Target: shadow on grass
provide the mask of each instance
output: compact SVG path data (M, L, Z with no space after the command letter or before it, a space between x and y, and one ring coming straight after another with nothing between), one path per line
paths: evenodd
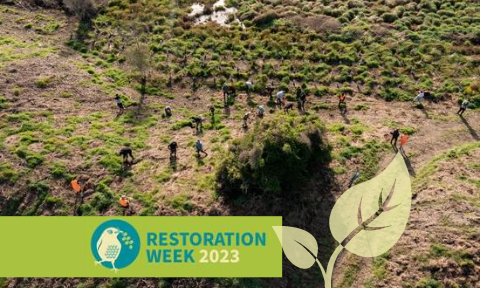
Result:
M250 191L246 193L242 193L238 196L224 196L222 200L227 207L231 215L240 216L282 216L283 226L290 226L305 230L312 234L318 242L319 247L318 258L325 268L330 257L336 247L337 243L331 234L329 226L329 219L331 211L335 203L335 194L339 193L340 187L336 184L333 171L329 168L328 163L320 166L311 167L310 171L314 171L307 177L311 179L300 184L298 189L291 191L285 191L281 194ZM322 287L323 279L320 269L316 265L311 269L303 270L296 267L283 254L283 278L277 279L261 279L262 284L257 287ZM279 239L271 239L276 242Z
M461 120L465 125L469 131L469 132L473 138L477 141L480 141L480 138L476 131L471 126L467 120L462 116L464 115L460 115Z
M411 163L411 162L409 158L406 154L403 148L400 146L399 150L404 159L408 170L411 177L416 177L416 172Z

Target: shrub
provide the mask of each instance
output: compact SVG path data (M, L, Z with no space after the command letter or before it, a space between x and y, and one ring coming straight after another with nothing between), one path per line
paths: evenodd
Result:
M386 13L382 15L384 22L388 23L392 23L396 21L398 18L399 17L395 14L390 13Z
M415 287L420 288L433 288L442 287L440 283L436 280L431 278L422 278L416 283Z
M15 87L12 92L14 96L18 96L20 95L22 91L19 87Z
M253 130L240 139L234 140L232 148L225 153L223 160L217 172L217 180L220 185L222 192L236 194L241 191L261 191L278 193L290 190L300 185L309 173L309 168L315 163L324 163L330 160L329 150L323 138L324 128L315 117L290 116L283 114L278 114L272 118L257 124Z
M412 127L404 127L400 129L400 132L403 134L412 135L416 133L416 129Z
M90 204L93 208L95 208L98 212L102 213L111 207L115 201L114 196L111 190L108 185L108 181L104 180L102 180L96 187L96 191Z
M28 155L27 155L25 159L27 162L27 166L30 168L34 168L42 164L43 162L43 156L37 153L32 153Z
M74 178L68 171L66 167L62 164L58 163L55 163L50 167L51 173L54 179L64 179L68 181L72 180Z
M4 97L0 96L0 109L3 109L7 107L7 101Z
M253 24L257 26L263 26L271 24L273 21L279 18L279 15L274 11L268 11L264 13L259 15L252 20Z
M49 84L50 84L52 79L49 77L41 77L36 80L35 81L34 83L37 88L43 89L47 88Z
M5 163L1 163L3 164L0 164L0 184L8 184L12 185L18 180L19 176L11 166Z
M28 216L32 216L37 215L38 210L45 200L49 193L50 189L47 183L43 182L36 182L28 185L28 192L36 195L36 199L34 203L28 207L30 208L23 213L23 215Z

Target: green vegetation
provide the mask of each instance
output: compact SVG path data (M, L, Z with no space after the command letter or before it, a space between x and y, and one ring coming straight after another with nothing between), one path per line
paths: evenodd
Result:
M430 176L434 174L437 170L441 162L460 158L464 155L469 155L473 151L480 148L480 143L476 142L474 143L466 144L466 145L452 149L446 152L435 157L427 164L423 166L417 174L417 176L412 183L413 193L416 193L426 186L429 182Z
M83 43L73 40L68 43L80 52L97 56L107 63L122 63L126 60L120 48L135 42L140 31L152 31L148 34L140 34L140 42L147 43L153 55L154 67L158 75L151 79L155 86L147 85L150 94L159 95L171 85L199 89L201 85L219 89L223 81L231 77L241 91L245 79L253 79L255 92L263 93L267 83L273 81L288 92L292 80L308 83L314 95L319 96L335 92L327 88L333 82L343 84L339 91L352 90L348 84L360 84L365 95L376 94L388 100L411 100L419 88L432 91L436 99L442 99L447 94L477 93L478 85L473 85L471 76L478 74L478 63L469 57L473 52L468 45L478 40L478 24L474 19L476 4L464 0L433 5L424 0L406 4L400 1L302 1L291 5L286 2L273 3L257 1L230 1L226 3L239 9L237 15L246 27L244 31L234 22L230 30L210 25L194 26L194 17L187 16L190 1L175 3L166 0L158 1L149 0L140 2L114 1L93 20L94 31L84 31L82 35L87 35ZM437 83L430 78L433 72L444 80ZM120 32L111 34L110 25L115 25ZM366 106L356 106L356 110L365 110ZM261 57L267 61L264 65L258 62ZM294 17L285 17L287 10ZM453 37L452 30L459 36ZM136 14L131 11L142 11Z
M3 109L5 109L7 106L7 101L5 97L1 96L0 97L0 110Z
M34 83L37 88L43 89L47 88L52 81L53 80L52 77L39 77Z
M283 191L285 192L300 185L310 173L308 168L314 165L327 164L330 160L330 152L324 141L324 129L316 117L289 116L283 114L279 114L256 124L252 130L242 138L233 140L233 147L224 156L217 173L217 179L222 186L221 190L226 193L238 193L242 191L254 192L258 190L278 193Z
M4 184L13 185L18 180L19 176L19 175L9 164L5 163L0 163L0 184Z
M342 288L346 288L353 287L357 275L360 270L360 263L357 256L351 255L350 255L347 261L348 261L346 270L345 270L342 278L340 283L338 287Z
M387 266L388 261L390 258L390 252L386 252L386 253L382 255L375 258L374 257L372 272L374 277L380 280L385 279L386 279L388 275Z
M434 279L430 278L422 278L415 284L415 288L439 288L444 286L442 285L441 284L441 283Z
M339 184L358 168L361 176L357 183L371 179L378 173L380 160L391 148L376 129L399 128L403 134L414 135L423 128L411 116L403 117L393 105L381 111L399 122L368 125L359 120L379 111L381 98L387 101L410 101L420 89L432 91L434 101L460 102L468 97L471 109L480 109L480 94L478 49L479 39L478 2L466 0L451 1L355 0L294 1L226 0L226 6L238 8L236 17L230 16L227 27L209 24L196 25L196 18L187 15L193 1L145 0L113 0L96 15L78 16L79 26L72 29L73 20L39 9L28 10L0 4L0 24L14 31L0 37L0 74L5 75L6 88L0 100L0 150L7 156L0 161L0 190L10 193L0 197L0 215L72 215L74 199L69 180L86 175L93 187L75 212L83 216L122 214L117 199L123 194L132 199L134 214L144 216L167 214L222 214L232 195L234 205L248 202L247 197L235 197L243 193L249 196L288 197L312 177L338 176L333 184ZM249 109L266 103L266 86L285 90L287 101L295 102L295 88L304 83L310 93L305 114L277 112L270 101L265 120L251 119L248 130L240 131L241 116ZM469 155L480 147L473 142L438 156L417 172L413 182L415 193L429 183L429 179L445 162ZM475 270L474 256L464 249L456 250L440 244L432 244L431 250L415 259L422 265L431 259L451 259L467 274ZM371 277L363 281L366 288L389 279L388 263L391 257L388 253L373 259ZM266 279L210 279L199 286L238 287L271 287ZM357 279L363 263L350 255L338 287L361 285ZM142 74L139 68L130 70L128 50L143 46L153 73ZM23 77L30 61L46 66L50 59L41 59L59 51L65 65ZM286 284L301 287L318 286L319 269L305 277L301 272L289 273ZM336 123L336 95L343 92L353 96L345 122ZM443 279L434 273L418 276L404 287L443 287ZM479 207L478 195L454 193L443 199L455 205ZM231 114L223 114L221 87L227 79L239 92L228 99ZM118 151L123 146L133 147L136 162L130 167L123 167ZM480 181L468 174L479 167L473 163L465 175L456 176L462 185L479 188ZM193 136L190 117L201 113L206 119L203 133ZM194 158L193 143L201 138L210 153L206 159ZM173 140L180 142L178 163L169 162L166 147ZM102 283L98 287L131 287L131 280L115 279ZM123 115L115 117L113 98L118 93L127 109ZM479 236L474 226L465 224L458 232L472 240ZM245 80L253 81L254 97L244 104ZM74 70L76 82L66 83L59 71ZM142 113L136 113L139 93L148 95ZM218 110L213 122L207 115L207 104L213 104ZM174 106L174 116L169 119L162 113L166 105ZM445 217L438 224L449 229L454 221ZM288 211L287 224L295 217L304 211ZM95 287L99 283L88 280L77 287ZM177 280L159 281L158 287L171 286ZM207 15L214 0L199 0L207 5ZM430 102L420 106L429 114ZM317 114L325 116L326 129ZM0 288L10 283L0 278ZM413 149L408 154L417 156L420 152ZM332 246L322 236L323 246ZM442 114L435 117L454 118Z
M431 247L429 257L432 258L438 258L443 257L452 259L464 270L474 271L473 270L475 266L473 259L474 259L474 255L464 250L460 250L460 251L449 249L443 245L439 244L432 244Z
M192 211L193 207L191 200L192 196L191 195L183 194L178 194L174 196L175 197L165 199L165 202L173 208L183 213L186 213Z

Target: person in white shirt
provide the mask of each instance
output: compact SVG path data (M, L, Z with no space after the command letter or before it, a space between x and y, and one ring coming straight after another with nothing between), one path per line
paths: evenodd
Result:
M425 92L424 91L420 91L418 95L415 97L413 101L416 102L420 103L424 100L425 94Z
M119 116L124 113L125 108L119 94L116 94L115 98L115 102L118 108L119 108L119 113L118 111L117 116Z
M251 81L249 81L245 83L247 88L247 94L249 98L251 95L252 89L253 91L253 85Z
M462 116L464 112L465 112L468 107L470 103L466 98L461 104L460 107L459 111L456 113L461 116Z
M281 108L283 108L283 99L285 94L286 93L282 90L277 93L277 95L276 99L277 105Z

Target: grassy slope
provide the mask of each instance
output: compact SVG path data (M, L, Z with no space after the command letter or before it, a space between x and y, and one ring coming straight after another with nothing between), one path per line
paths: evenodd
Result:
M376 22L383 9L391 9L376 2L372 9L348 8L334 1L322 8L318 2L291 3L299 14L303 10L319 14L338 15L345 27L341 33L330 36L293 29L284 19L260 29L251 26L246 34L237 30L226 34L220 27L184 29L171 16L172 12L185 14L186 9L164 6L165 21L154 22L159 16L145 15L147 25L166 26L157 31L167 41L151 40L159 45L157 96L149 96L147 116L137 121L131 112L115 120L112 96L121 92L133 104L139 96L127 73L122 70L120 41L116 36L107 41L109 33L102 34L92 49L80 54L64 46L76 24L55 11L29 11L1 6L0 72L8 81L0 84L3 94L0 102L0 211L6 215L71 215L74 202L67 180L74 176L87 175L95 186L95 192L86 196L83 215L113 215L122 213L115 203L118 196L124 194L134 197L133 208L137 215L208 215L236 213L214 191L213 175L219 151L226 148L230 139L241 136L239 120L247 108L246 98L241 96L228 117L220 115L216 126L201 135L213 157L198 163L193 156L192 142L197 138L189 128L177 130L175 125L190 116L204 112L211 102L220 106L222 95L205 87L219 85L221 77L230 77L239 80L252 77L259 84L264 73L270 80L287 87L291 80L306 80L315 93L324 97L310 97L310 114L318 114L327 124L330 142L334 149L332 168L336 172L337 195L345 189L345 183L356 168L362 168L362 181L373 176L390 157L384 143L392 126L410 127L414 133L409 151L413 167L419 167L435 155L457 144L472 141L480 123L478 113L469 110L466 119L468 126L452 116L457 98L476 73L471 67L476 56L475 46L464 45L476 24L469 19L473 14L473 6L463 9L467 2L427 12L432 7L413 10L394 25ZM438 88L438 94L448 91L454 94L453 101L429 106L426 113L414 109L408 103L390 103L370 96L371 94L386 97L386 91L402 84L407 94L394 94L398 99L411 99L417 87ZM457 281L457 276L431 273L423 268L410 274L401 273L405 278L395 277L386 286L397 287L400 283L414 283L429 277L444 282ZM124 144L130 143L141 160L127 176L120 169L120 159L113 154ZM348 98L351 111L345 120L335 110L336 101L333 96L338 82L341 88L356 91L354 96ZM253 9L259 15L272 9L281 14L288 9L241 1L239 16L244 20ZM169 168L166 144L175 137L182 147L176 172ZM378 279L369 279L369 273L356 286L382 284L383 260L374 260L374 274ZM110 31L110 13L123 11L116 6L98 19L101 31ZM318 276L302 280L292 278L282 285L316 286ZM173 120L162 119L161 110L166 104L176 108ZM448 27L434 24L449 10L459 15L453 20L445 21ZM176 80L173 91L164 87L170 65ZM363 273L359 268L344 270L339 277L354 278ZM403 22L415 17L424 21L403 32ZM250 65L262 66L263 60L252 64L252 60L265 56L265 66L250 76ZM260 285L265 282L224 281L220 285ZM372 13L348 22L340 16L349 11L358 15ZM200 78L203 86L192 92L191 75ZM462 261L448 247L438 253ZM211 70L201 66L195 58L207 57ZM372 34L382 26L389 33L381 38ZM170 285L181 287L193 285L191 282L171 281ZM456 29L461 37L445 37L449 29ZM349 33L361 27L373 27L367 33ZM182 51L188 51L188 65L177 64L184 57ZM413 69L413 75L397 78L394 75L404 75L404 68ZM444 204L424 207L426 215ZM163 61L163 51L170 50L170 61ZM461 181L468 186L478 173ZM266 102L264 97L258 95L252 100L257 103ZM211 286L212 282L199 280L198 285ZM445 245L440 239L432 240L432 245ZM26 285L23 280L12 280L11 284ZM305 55L322 58L307 62ZM459 171L446 179L462 177ZM448 55L459 53L453 62ZM386 276L396 272L388 267ZM416 223L409 229L422 229ZM364 93L357 93L355 82ZM341 280L346 288L350 280ZM391 52L405 49L408 53ZM299 6L319 6L297 9ZM456 223L446 225L455 229ZM157 280L147 280L147 283L156 283ZM434 150L428 143L436 143ZM353 59L336 59L340 56ZM420 49L411 51L418 44ZM317 274L309 270L306 274Z

